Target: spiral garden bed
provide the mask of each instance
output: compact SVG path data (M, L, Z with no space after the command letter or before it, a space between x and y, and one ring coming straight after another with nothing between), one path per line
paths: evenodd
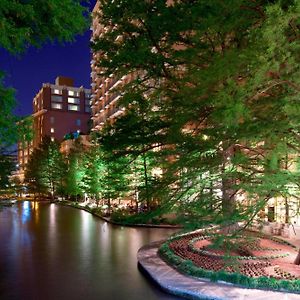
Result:
M264 288L300 292L300 266L293 264L298 253L298 249L293 245L283 240L270 236L256 232L248 231L236 236L229 235L223 236L220 240L220 235L216 232L203 232L205 231L186 235L178 236L169 240L160 247L159 252L162 258L180 271L192 276L209 278L213 281L220 280L249 287L258 288Z

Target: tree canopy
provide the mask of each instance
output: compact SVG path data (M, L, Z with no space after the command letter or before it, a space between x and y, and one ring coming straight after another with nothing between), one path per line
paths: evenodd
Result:
M25 173L25 182L28 185L30 192L34 193L43 194L48 194L53 196L60 193L62 189L63 185L63 178L66 168L65 162L59 148L59 144L55 141L51 141L50 137L45 137L42 142L38 148L34 149L30 156Z
M80 4L88 1L72 0L48 0L42 2L38 0L3 0L0 4L0 17L1 21L0 34L0 46L5 49L14 54L24 52L28 46L35 46L39 47L46 42L52 42L56 40L60 42L70 41L74 41L74 34L83 33L87 26L87 19L88 9Z
M237 0L227 1L166 1L158 0L148 1L100 0L99 20L108 30L94 41L93 48L101 57L98 64L102 71L99 76L134 74L135 79L122 87L123 96L119 104L126 108L126 113L113 124L108 124L102 132L100 140L106 150L120 156L130 154L141 155L147 151L160 150L155 152L163 167L163 174L160 187L152 190L153 194L164 198L165 207L184 206L189 212L189 221L194 215L196 222L213 220L218 223L252 220L263 207L274 197L299 197L299 169L294 167L299 159L299 100L300 84L299 63L300 3L296 1ZM290 167L283 167L288 157Z

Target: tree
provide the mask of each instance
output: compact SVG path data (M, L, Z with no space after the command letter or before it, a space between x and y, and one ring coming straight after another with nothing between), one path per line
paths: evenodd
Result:
M58 42L73 41L75 34L83 33L88 24L88 12L87 8L80 5L86 1L72 0L48 0L43 2L36 0L24 0L16 1L4 0L0 2L0 17L1 21L0 32L0 47L12 54L18 55L26 51L29 46L41 47L45 42L53 42L57 40ZM16 104L14 90L5 86L3 80L4 74L0 71L0 153L4 154L10 151L9 147L21 139L23 139L23 130L24 122L19 122L20 118L14 115L14 111Z
M15 170L16 167L14 161L13 161L11 156L5 155L1 155L0 153L0 189L6 189L9 185L10 181L9 180L9 176L12 171Z
M128 161L126 157L117 158L113 159L110 157L104 157L105 161L102 178L101 183L102 181L102 197L105 199L108 206L108 213L111 214L111 208L112 200L119 199L125 196L128 191L128 180L127 176L126 167L128 167Z
M38 148L33 151L28 162L27 167L25 173L25 178L24 182L28 184L29 189L34 193L45 194L45 193L49 194L53 197L62 189L63 179L63 175L65 171L65 165L63 157L59 149L59 145L56 141L51 141L50 137L44 137L43 141Z
M95 42L93 48L102 56L98 66L102 69L101 76L113 75L120 77L129 73L135 74L135 79L124 85L123 97L119 104L126 108L126 114L104 130L100 139L103 144L112 143L112 152L117 155L150 151L155 147L159 148L164 172L160 189L152 190L153 194L163 197L165 207L186 207L197 224L212 221L224 225L241 221L248 225L271 198L280 196L299 197L299 174L283 168L283 163L288 153L296 163L299 153L299 113L300 105L298 99L300 90L299 63L299 20L300 4L296 1L250 1L246 0L220 1L173 1L169 4L165 1L101 0L100 22L108 29Z
M84 175L82 179L84 189L89 196L93 199L95 199L97 206L99 205L99 200L102 198L104 187L103 181L105 168L105 164L103 159L103 155L100 150L98 146L92 146L85 152L84 163Z
M40 149L39 148L35 148L31 154L28 161L25 172L24 181L29 191L30 192L34 194L36 196L37 193L40 197L40 195L46 193L47 191L46 187L43 182L41 172L41 168L40 170L41 164L40 157L42 157L42 154Z
M76 139L74 143L74 147L72 147L66 159L67 161L67 168L64 177L64 192L69 196L77 200L78 196L82 196L83 192L83 186L82 182L84 174L84 163L83 159L84 153L83 145L81 144L80 140Z
M2 24L0 31L0 46L12 53L19 53L23 52L31 45L39 47L46 42L58 40L59 42L70 41L74 41L74 34L82 33L87 28L87 17L88 9L79 3L87 1L74 0L76 1L66 0L61 1L53 0L49 0L41 2L37 0L25 1L18 1L2 0L0 6L0 13Z

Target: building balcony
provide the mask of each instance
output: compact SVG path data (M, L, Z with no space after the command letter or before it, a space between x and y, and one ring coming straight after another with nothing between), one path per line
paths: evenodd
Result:
M124 113L124 109L120 107L115 107L111 109L109 109L108 114L107 113L109 119L111 119L115 118L120 115Z

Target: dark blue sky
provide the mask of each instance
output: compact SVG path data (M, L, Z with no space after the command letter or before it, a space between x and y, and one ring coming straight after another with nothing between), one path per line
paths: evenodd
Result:
M91 55L89 47L89 41L91 32L88 29L83 36L76 36L76 41L72 43L66 43L65 45L53 44L45 44L41 49L30 48L23 54L19 57L12 56L3 50L0 50L0 70L6 73L5 81L6 85L16 88L16 98L18 102L18 106L15 113L20 116L27 115L32 113L32 100L41 87L43 83L54 83L55 79L58 75L74 77L76 87L82 85L86 88L90 88L90 65ZM91 1L91 7L92 9L96 1Z

